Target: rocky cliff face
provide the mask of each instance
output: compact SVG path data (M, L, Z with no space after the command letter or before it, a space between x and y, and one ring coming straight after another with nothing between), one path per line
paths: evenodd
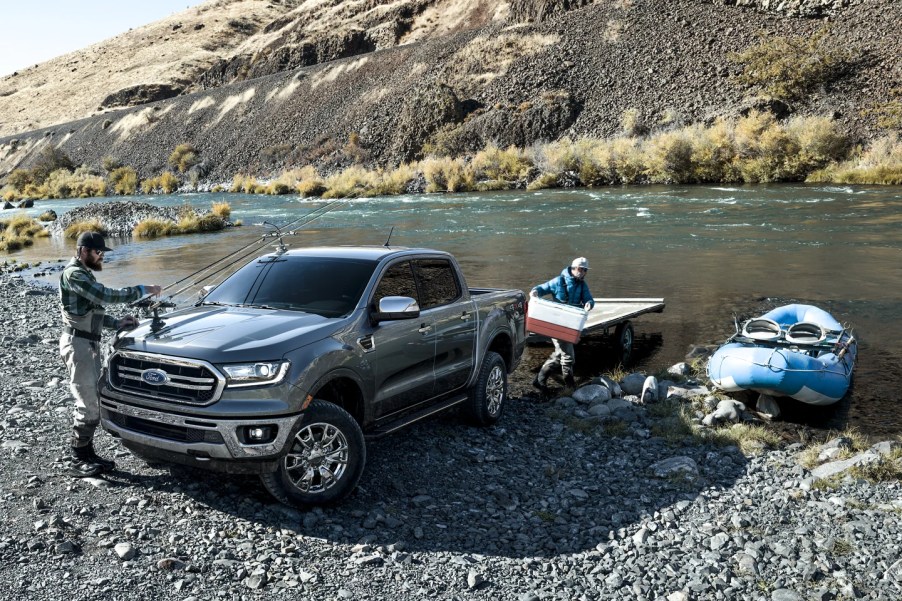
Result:
M282 168L337 155L352 136L362 150L362 160L384 164L418 157L426 143L439 141L458 149L478 148L487 143L525 145L562 136L612 136L623 132L621 118L627 111L649 127L709 121L718 116L736 115L756 102L730 77L738 71L726 56L751 46L762 31L785 36L810 36L824 28L824 20L786 16L767 0L675 0L665 3L635 0L588 3L576 0L536 3L445 0L390 3L316 2L321 12L303 29L300 25L307 3L284 10L230 55L182 86L200 91L0 139L0 175L30 162L48 143L62 149L77 163L97 165L109 154L149 177L164 168L168 155L179 143L190 142L202 153L204 179L226 181L239 172L264 176ZM856 50L859 59L844 76L787 109L794 114L832 114L847 130L865 138L876 134L873 117L865 109L886 98L902 79L898 55L902 6L893 0L800 0L780 3L786 11L830 16L831 43ZM332 29L326 25L342 18L348 27ZM124 94L121 102L131 102L139 94Z

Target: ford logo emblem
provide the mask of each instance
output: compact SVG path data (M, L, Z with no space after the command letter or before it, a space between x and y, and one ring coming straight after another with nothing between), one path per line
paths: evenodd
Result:
M141 377L144 382L153 385L162 385L169 381L167 372L159 369L148 369L142 372Z

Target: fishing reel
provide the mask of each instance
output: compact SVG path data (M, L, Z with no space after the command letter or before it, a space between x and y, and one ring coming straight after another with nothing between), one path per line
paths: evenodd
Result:
M170 309L178 306L174 302L163 299L154 299L152 294L146 294L128 306L138 309L142 316L146 318L152 317L150 328L152 332L156 333L165 326L165 322L159 317L159 309Z

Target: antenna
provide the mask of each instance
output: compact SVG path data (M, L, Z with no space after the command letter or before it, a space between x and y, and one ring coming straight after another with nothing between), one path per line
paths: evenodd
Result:
M384 242L384 247L389 247L390 238L391 238L393 232L394 226L392 226L387 239L385 243Z

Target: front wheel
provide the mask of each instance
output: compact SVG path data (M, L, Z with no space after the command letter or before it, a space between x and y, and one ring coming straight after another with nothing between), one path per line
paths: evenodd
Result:
M355 488L362 474L366 457L366 451L362 431L353 417L340 407L332 403L318 399L313 401L302 416L300 425L293 437L287 453L280 459L278 470L260 476L266 490L282 503L302 508L329 505L346 498Z
M476 381L468 392L469 396L466 407L466 415L471 422L479 426L489 426L494 424L499 420L503 413L507 396L507 374L505 362L500 355L491 351L487 351L484 358Z

